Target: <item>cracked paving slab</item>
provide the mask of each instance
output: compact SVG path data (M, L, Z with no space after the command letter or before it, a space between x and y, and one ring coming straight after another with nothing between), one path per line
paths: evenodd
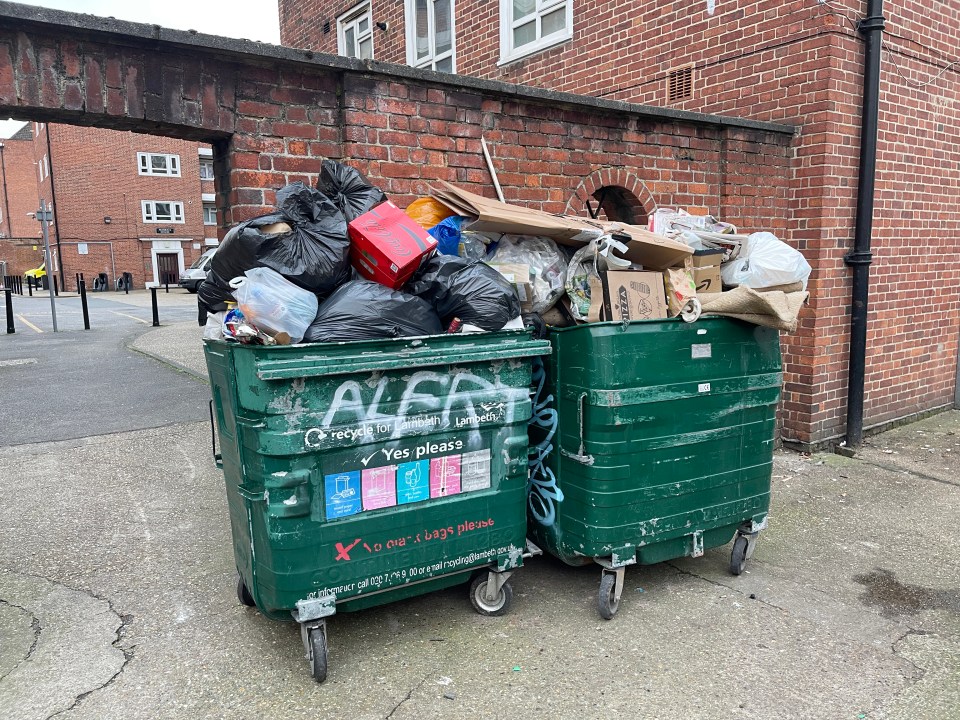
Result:
M122 621L106 601L40 577L3 570L0 574L0 637L5 648L0 654L5 673L0 681L0 718L22 720L43 720L73 707L79 698L104 686L121 671L126 661L123 651L115 646Z

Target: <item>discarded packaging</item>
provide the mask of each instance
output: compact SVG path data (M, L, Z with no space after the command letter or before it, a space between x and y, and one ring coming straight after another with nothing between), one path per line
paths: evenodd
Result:
M678 316L687 304L689 300L697 298L697 293L692 272L685 268L675 268L663 271L663 280L665 287L668 310L668 316L673 317Z
M705 296L722 292L720 265L724 256L724 251L719 249L706 249L696 251L691 259L692 263L693 277L697 292L697 296L701 299Z
M530 301L530 311L540 314L549 310L563 294L567 265L565 258L554 241L546 237L505 235L500 240L490 259L490 264L523 264L529 269L529 282L532 287L532 297Z
M534 292L531 277L530 267L522 263L500 263L491 261L486 264L498 271L505 279L513 285L521 304L522 313L537 312L543 314L535 310L533 302Z
M667 307L662 273L656 272L626 270L604 272L600 277L603 289L605 319L617 322L628 322L638 320L659 319L667 317Z
M543 236L551 238L560 244L576 248L605 234L613 234L615 238L625 241L627 249L623 254L624 258L648 268L660 270L679 265L692 254L692 249L685 243L654 234L644 228L617 222L603 222L586 218L555 215L541 211L510 205L463 190L442 181L439 188L431 189L431 196L446 205L459 215L473 218L468 228L474 231Z
M432 252L437 246L437 241L392 202L387 201L349 223L348 228L351 241L353 264L358 273L365 278L382 284L392 289L399 289L418 268L422 258Z
M317 314L318 303L316 295L295 285L270 268L258 267L246 271L245 276L231 280L230 285L244 319L270 335L286 333L294 343L300 342L306 330ZM228 311L225 327L230 315Z

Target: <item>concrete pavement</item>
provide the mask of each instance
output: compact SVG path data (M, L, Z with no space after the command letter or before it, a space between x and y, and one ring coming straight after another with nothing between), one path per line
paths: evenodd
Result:
M417 718L753 718L931 720L956 718L960 704L960 563L953 549L960 540L960 412L949 412L871 439L855 459L777 453L770 523L744 576L728 574L729 545L694 559L628 569L623 604L613 621L599 620L596 609L599 568L572 568L538 557L514 576L514 609L501 619L476 616L462 587L331 619L328 683L317 687L310 678L296 626L269 621L235 601L233 558L222 476L212 463L207 423L187 422L114 434L0 447L0 698L0 718L48 717L67 706L60 718ZM145 334L132 344L203 376L198 327L187 322ZM60 677L50 672L52 648L60 647Z

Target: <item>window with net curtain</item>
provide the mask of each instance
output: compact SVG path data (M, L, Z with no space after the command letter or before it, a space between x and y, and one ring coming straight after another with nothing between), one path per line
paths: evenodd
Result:
M455 58L454 11L453 0L407 0L406 4L407 22L408 28L412 28L412 32L408 32L408 63L415 67L431 69L444 72L455 72Z
M502 46L503 60L514 59L563 41L572 36L572 0L501 0Z

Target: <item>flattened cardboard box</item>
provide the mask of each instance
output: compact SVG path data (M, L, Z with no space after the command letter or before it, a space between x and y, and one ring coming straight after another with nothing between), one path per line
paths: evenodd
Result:
M666 300L662 274L658 272L624 270L625 271L609 271L601 275L603 288L605 319L614 322L628 322L637 320L660 319L667 317Z
M432 188L430 196L460 215L475 218L469 227L474 231L546 236L565 246L580 248L588 241L584 236L596 237L603 233L622 233L630 238L623 257L635 263L658 270L682 265L693 251L687 244L651 233L646 228L615 222L603 222L587 218L554 215L541 211L500 202L459 188L441 180L438 188Z

